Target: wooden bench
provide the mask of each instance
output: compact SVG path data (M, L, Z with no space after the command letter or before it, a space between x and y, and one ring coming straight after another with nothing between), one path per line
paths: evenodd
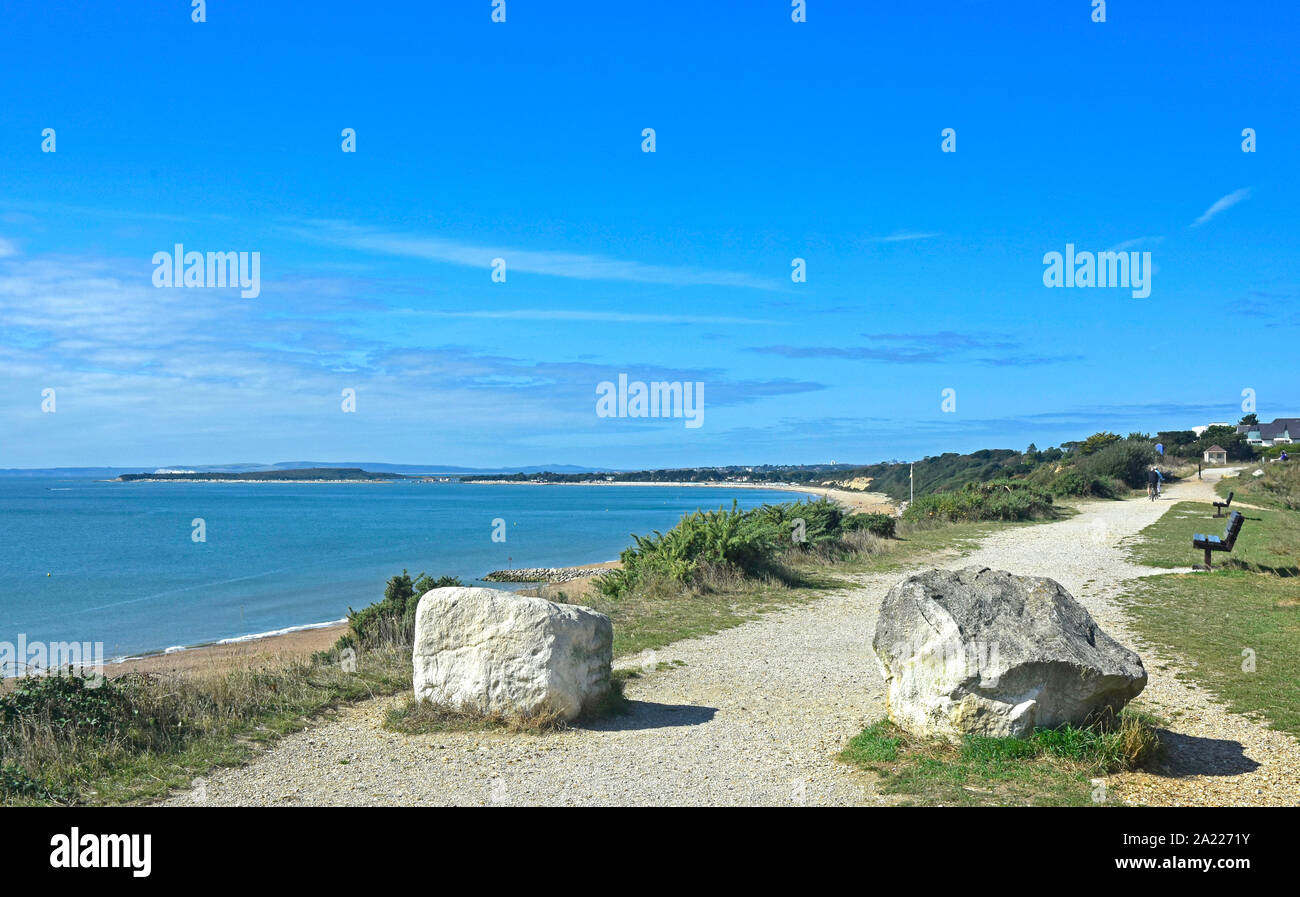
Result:
M1216 509L1214 517L1222 517L1221 511L1227 509L1230 505L1236 492L1230 491L1225 501L1214 501L1213 504Z
M1204 569L1208 570L1212 569L1211 558L1211 553L1215 551L1231 552L1244 522L1244 517L1240 512L1234 511L1229 516L1228 522L1222 537L1210 535L1194 534L1193 544L1194 548L1205 550L1205 560Z

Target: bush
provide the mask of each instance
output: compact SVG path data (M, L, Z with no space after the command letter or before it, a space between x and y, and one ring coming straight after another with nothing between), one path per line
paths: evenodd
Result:
M1145 487L1147 470L1154 461L1154 449L1151 443L1144 441L1124 440L1112 443L1083 458L1078 462L1077 469L1084 477L1097 478L1114 478L1130 488L1141 488Z
M595 580L596 587L607 596L618 597L634 587L640 580L665 579L684 585L698 581L709 567L730 568L746 576L757 576L771 571L775 564L775 555L782 538L789 540L789 534L779 534L779 529L786 521L784 512L779 512L772 506L749 512L739 511L734 501L732 510L698 511L685 515L674 528L665 533L655 530L652 536L633 535L634 544L620 554L621 568L609 571Z
M422 572L414 581L404 568L402 574L389 578L384 599L359 610L348 609L349 632L338 640L335 651L346 647L361 648L373 648L381 646L408 646L414 643L415 615L419 599L429 590L442 587L463 586L463 582L456 577L444 576L435 579Z
M846 517L841 507L834 502L824 499L773 505L766 505L747 513L761 524L769 525L772 529L772 537L778 544L782 542L799 547L810 547L838 539L841 535ZM801 541L795 541L796 534L802 536Z
M119 732L132 718L132 711L120 686L109 680L101 679L97 686L91 684L91 677L73 673L70 669L67 674L58 674L23 677L12 692L0 697L0 726L21 726L40 719L65 734L90 734L107 738Z
M699 511L683 516L677 525L666 533L656 531L650 536L633 535L634 544L621 554L621 568L608 571L595 580L596 587L607 597L617 598L634 589L653 589L722 586L745 579L772 576L783 579L789 575L783 560L813 557L824 559L861 552L874 545L874 538L893 536L893 519L884 514L847 516L836 503L823 499L764 506L741 512L734 501L731 510ZM871 539L856 538L863 529Z
M1055 496L1093 497L1112 498L1116 495L1112 481L1095 476L1090 476L1073 469L1061 471L1051 481L1047 489Z
M1033 519L1051 514L1053 500L1050 493L1020 481L992 481L985 483L970 483L958 491L936 493L917 497L904 512L903 519L910 522L929 520L964 521L999 520L1009 521Z
M843 525L846 532L865 531L880 538L895 538L897 518L889 514L877 513L851 515L845 519Z

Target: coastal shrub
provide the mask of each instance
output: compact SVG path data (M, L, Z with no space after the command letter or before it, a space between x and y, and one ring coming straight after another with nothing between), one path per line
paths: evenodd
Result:
M917 497L904 512L903 519L910 523L928 520L963 521L1000 520L1007 521L1026 520L1050 515L1053 510L1051 493L1020 481L992 481L981 483L971 483L956 491L935 493Z
M415 615L419 599L430 589L465 585L458 577L444 576L435 579L422 572L414 581L405 568L401 574L391 577L387 582L384 599L359 610L348 609L349 632L341 638L335 647L336 651L349 647L362 649L393 645L406 646L414 643Z
M1076 468L1082 475L1095 478L1114 478L1130 488L1144 488L1146 481L1146 473L1155 458L1153 444L1147 441L1135 440L1123 440L1110 443L1080 460Z
M605 595L616 598L644 579L665 578L685 586L697 581L706 567L734 568L745 575L760 575L771 570L778 543L777 528L773 512L760 509L754 512L739 511L734 501L731 510L698 511L685 515L675 527L666 533L656 531L650 536L633 535L634 544L620 554L621 568L610 571L594 580L596 587Z
M826 558L875 550L875 540L893 536L893 519L887 515L848 515L833 501L821 499L764 506L741 512L734 501L731 510L699 511L683 516L677 526L665 533L656 531L650 536L633 535L634 544L621 554L621 568L610 570L593 581L603 595L616 598L634 589L662 592L666 589L713 588L748 578L772 577L785 581L790 577L786 563L807 557ZM871 539L855 538L861 532Z
M1108 479L1084 473L1074 469L1067 469L1057 474L1050 482L1047 489L1055 496L1114 498L1116 494L1113 483Z
M90 677L76 674L70 670L65 674L22 677L11 692L0 697L0 726L22 726L38 720L58 729L61 733L92 734L110 737L132 718L131 709L120 687L109 680L101 680L97 686Z
M240 761L249 755L249 743L299 729L311 718L339 704L410 689L412 672L409 649L380 649L361 656L354 672L337 663L295 661L285 666L247 667L183 674L129 673L95 683L71 673L19 679L0 699L0 800L6 804L108 802L161 796L171 789L185 786L196 770Z
M896 526L897 520L893 515L882 513L867 513L848 516L843 522L843 529L847 532L864 531L880 538L894 538L896 534Z
M770 525L772 538L779 543L783 541L798 547L810 547L838 539L842 532L846 516L839 505L827 499L814 500L763 506L748 513L757 523ZM803 540L796 542L794 538L798 529Z

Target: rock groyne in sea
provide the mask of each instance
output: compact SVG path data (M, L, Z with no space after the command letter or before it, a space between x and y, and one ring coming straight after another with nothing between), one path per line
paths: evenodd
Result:
M512 583L537 582L566 582L595 575L601 572L599 568L583 567L568 567L562 568L544 567L542 568L531 568L511 569L492 571L483 577L485 581Z

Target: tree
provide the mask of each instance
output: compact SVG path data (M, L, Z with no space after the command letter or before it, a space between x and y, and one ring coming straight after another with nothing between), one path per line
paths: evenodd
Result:
M1248 413L1241 418L1238 425L1258 426L1258 419L1256 413Z
M1202 453L1216 444L1225 450L1229 460L1248 460L1254 457L1254 450L1246 441L1244 434L1237 433L1235 427L1229 426L1213 426L1208 428L1196 442L1196 452Z
M1121 437L1117 434L1105 431L1102 431L1089 436L1082 444L1080 451L1085 455L1090 455L1104 447L1120 440Z

